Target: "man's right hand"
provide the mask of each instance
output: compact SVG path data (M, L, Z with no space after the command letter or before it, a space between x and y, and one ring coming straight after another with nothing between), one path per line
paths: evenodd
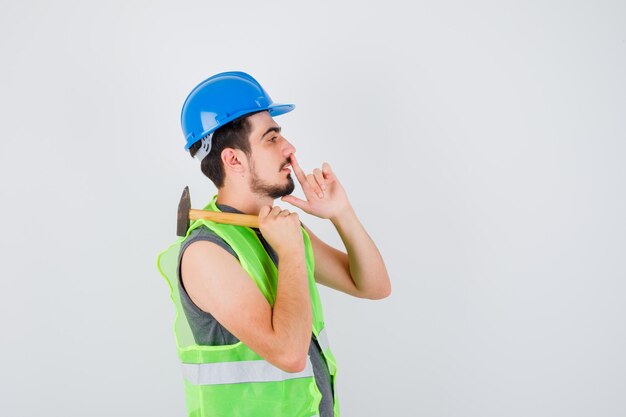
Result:
M301 229L301 224L297 213L292 213L285 209L284 210L277 206L262 206L258 216L259 222L259 228L263 236L278 255L293 252L300 253L300 251L304 252L304 244Z

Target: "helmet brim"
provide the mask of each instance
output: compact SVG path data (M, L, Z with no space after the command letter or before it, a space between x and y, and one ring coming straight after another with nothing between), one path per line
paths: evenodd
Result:
M270 105L268 109L269 113L272 117L281 115L291 111L295 108L295 104L279 104L278 103Z

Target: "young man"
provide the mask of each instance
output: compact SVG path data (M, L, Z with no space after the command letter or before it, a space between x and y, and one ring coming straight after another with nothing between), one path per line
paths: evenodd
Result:
M183 106L182 123L191 155L201 160L201 169L216 185L218 192L204 209L259 216L259 229L200 221L193 222L186 235L170 248L170 264L177 260L175 271L160 258L159 264L162 271L169 268L173 299L187 320L177 317L177 341L183 365L189 415L200 416L227 415L258 416L340 416L335 385L337 366L326 337L323 315L316 283L362 298L381 299L391 294L390 282L382 257L357 217L340 182L328 163L306 175L295 157L296 149L281 133L281 128L272 117L293 110L293 105L275 104L255 79L243 72L227 72L210 77L194 89ZM277 197L313 216L331 220L343 240L347 254L327 245L299 221L299 215L273 205ZM295 188L291 169L302 187L306 201L290 195Z

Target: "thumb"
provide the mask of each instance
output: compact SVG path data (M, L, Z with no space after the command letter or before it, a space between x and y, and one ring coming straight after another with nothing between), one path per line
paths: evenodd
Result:
M296 197L291 195L288 195L281 197L281 201L283 201L293 205L303 210L308 206L307 202Z

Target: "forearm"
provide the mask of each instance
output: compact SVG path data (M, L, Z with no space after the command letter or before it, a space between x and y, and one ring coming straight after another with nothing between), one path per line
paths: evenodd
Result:
M365 294L369 294L371 298L383 298L389 295L391 291L391 286L389 277L382 257L377 247L361 223L352 207L349 207L349 209L342 211L341 214L330 219L337 230L343 242L348 254L350 273L356 287Z
M283 253L278 253L279 260L277 292L272 315L272 324L275 332L278 345L282 347L287 362L293 364L297 369L306 360L306 356L310 344L312 327L312 312L309 287L304 248L293 249Z

